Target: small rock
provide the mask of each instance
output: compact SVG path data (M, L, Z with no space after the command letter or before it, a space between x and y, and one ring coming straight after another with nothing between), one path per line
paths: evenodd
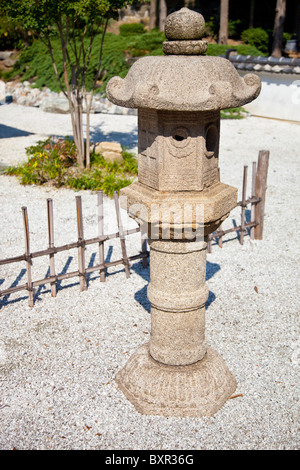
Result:
M41 109L46 112L55 113L65 114L69 112L69 104L68 100L64 97L50 97L44 99L41 104Z
M122 152L122 148L119 142L100 142L91 146L91 151L93 151L97 154L98 154L102 155L105 160L111 162L118 161L116 162L121 162L123 161Z
M121 154L117 152L113 152L105 151L107 152L103 152L102 155L105 160L109 162L122 162L123 160L122 154Z

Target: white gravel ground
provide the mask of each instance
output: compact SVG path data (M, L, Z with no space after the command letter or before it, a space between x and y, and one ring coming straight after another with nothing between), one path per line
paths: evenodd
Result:
M241 189L243 166L252 164L261 149L270 149L270 158L264 236L264 241L251 241L248 235L242 247L234 234L228 235L222 249L215 245L207 260L207 277L210 293L207 309L207 340L224 358L237 380L236 398L229 400L214 417L202 419L152 417L140 415L116 386L113 378L137 347L150 339L150 317L146 289L149 279L149 268L143 269L140 262L133 263L130 279L126 279L123 266L110 269L105 283L100 283L98 272L90 275L88 291L80 293L78 278L60 282L57 298L52 298L47 284L36 291L35 308L29 308L26 290L0 299L1 334L0 339L0 449L87 449L132 450L263 449L286 450L299 449L299 374L300 352L299 325L299 170L300 128L297 124L251 117L239 121L222 121L220 158L221 180ZM45 249L47 244L46 199L51 197L54 203L55 244L67 243L76 240L75 194L82 194L85 235L95 237L97 215L96 196L90 193L20 185L15 178L1 175L0 180L0 259L24 253L24 245L21 206L28 207L32 250ZM48 114L36 109L11 104L0 106L0 164L9 164L26 159L24 147L48 135L69 135L71 130L68 116ZM93 139L98 140L118 140L136 149L137 139L136 117L92 115ZM25 262L0 267L0 290L26 282ZM57 272L77 270L76 249L56 256ZM114 232L116 225L113 201L105 199L106 232ZM33 262L34 279L46 277L48 266L45 258ZM117 239L106 243L107 259L118 259L122 253ZM138 233L127 238L128 254L136 254L140 248L140 237ZM86 264L97 262L97 246L91 246L86 252ZM235 209L223 227L229 227L240 222L240 210ZM128 227L135 225L122 210L123 220Z

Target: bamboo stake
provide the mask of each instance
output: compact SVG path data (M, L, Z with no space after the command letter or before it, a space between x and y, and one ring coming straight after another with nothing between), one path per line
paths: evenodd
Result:
M207 252L210 253L212 252L211 248L211 244L212 234L209 234L207 238Z
M87 286L85 268L85 246L83 226L82 205L81 196L76 196L77 221L78 239L79 244L78 251L78 262L80 282L80 290L82 291L87 290Z
M99 237L102 237L104 233L104 224L103 203L103 194L102 190L97 192L98 202L98 233ZM104 265L104 241L100 241L99 244L99 259L100 265ZM105 269L100 269L100 282L105 282Z
M242 246L244 241L245 225L245 215L246 203L245 205L246 200L247 180L247 174L248 166L244 166L243 182L242 195L242 201L241 208L242 206L241 213L241 221L240 240L240 244L242 244Z
M251 195L254 199L255 195L256 175L256 162L253 162L252 165L252 193ZM255 220L255 204L253 203L251 203L251 222L254 222ZM250 239L254 240L254 227L251 227L250 232Z
M219 235L218 240L218 244L221 249L222 247L222 235ZM220 168L218 168L218 180L220 183ZM222 231L222 224L221 224L218 229L220 231Z
M30 247L29 227L28 216L27 207L22 207L25 235L25 253L27 268L27 287L29 298L28 304L30 308L34 306L33 292L32 277L31 270L32 260L31 262Z
M256 187L255 191L256 197L260 198L260 202L256 205L255 212L255 219L258 225L255 228L255 239L261 240L263 237L264 212L265 206L265 197L267 186L267 178L269 159L269 151L261 150L259 152L257 169L256 178Z
M53 248L54 246L54 229L53 208L53 203L52 199L47 199L47 204L48 226L48 232L49 244L49 248ZM50 253L49 257L50 267L50 276L55 276L55 268L54 253ZM52 281L51 286L51 295L52 297L56 297L57 292L56 287L56 283Z
M117 221L119 232L121 246L123 259L126 275L127 278L131 277L130 276L130 270L129 265L126 248L125 241L125 237L122 224L120 212L119 200L117 191L114 191L114 199L117 218Z

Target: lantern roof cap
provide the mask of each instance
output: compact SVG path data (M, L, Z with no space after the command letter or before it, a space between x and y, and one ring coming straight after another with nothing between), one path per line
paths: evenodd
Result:
M133 64L125 78L114 77L108 82L106 90L108 99L115 104L129 108L150 108L160 110L187 111L205 111L223 109L240 106L252 101L258 96L261 88L261 82L259 77L252 73L247 74L242 78L230 61L224 57L208 56L204 55L208 44L201 39L204 33L205 23L202 15L187 8L183 8L167 16L165 24L165 32L168 40L163 43L164 56L146 56L139 59Z

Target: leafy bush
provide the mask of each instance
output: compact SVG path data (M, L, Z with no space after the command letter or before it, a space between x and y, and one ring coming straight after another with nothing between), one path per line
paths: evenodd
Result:
M208 21L205 22L205 35L206 37L211 36L212 38L216 38L218 34L219 26L219 18L215 16L211 16Z
M17 176L20 180L21 184L31 184L42 185L47 183L57 187L63 186L80 190L84 189L91 190L101 190L106 194L110 196L115 192L132 183L133 179L138 174L137 160L135 156L124 148L122 153L123 159L122 163L116 162L107 162L102 156L93 153L91 156L91 169L79 170L76 158L76 148L74 142L68 138L64 139L58 139L50 138L45 141L40 141L35 145L27 148L28 162L19 165L15 167L9 167L4 170L4 174Z
M247 112L244 108L240 107L235 107L237 108L232 108L224 110L221 110L220 116L221 114L221 119L240 119L244 118L247 114Z
M239 39L241 36L242 31L243 31L245 26L245 22L242 20L239 19L235 20L229 20L228 23L228 37L234 39Z
M25 34L22 29L21 25L16 21L12 21L8 19L6 15L0 10L0 50L22 49L24 45L24 38Z
M133 35L142 34L146 33L146 30L143 24L139 23L127 23L129 24L124 24L119 27L119 31L121 36L128 36Z
M269 40L269 36L268 34L264 29L260 28L250 28L248 29L243 31L241 35L241 37L242 41L246 43L255 47L264 54L268 53Z
M233 46L229 45L211 44L209 42L208 46L207 53L206 55L215 56L221 55L225 55L227 49L231 49L233 48L236 50L237 54L244 55L248 55L255 56L264 55L263 53L254 46L243 44Z

